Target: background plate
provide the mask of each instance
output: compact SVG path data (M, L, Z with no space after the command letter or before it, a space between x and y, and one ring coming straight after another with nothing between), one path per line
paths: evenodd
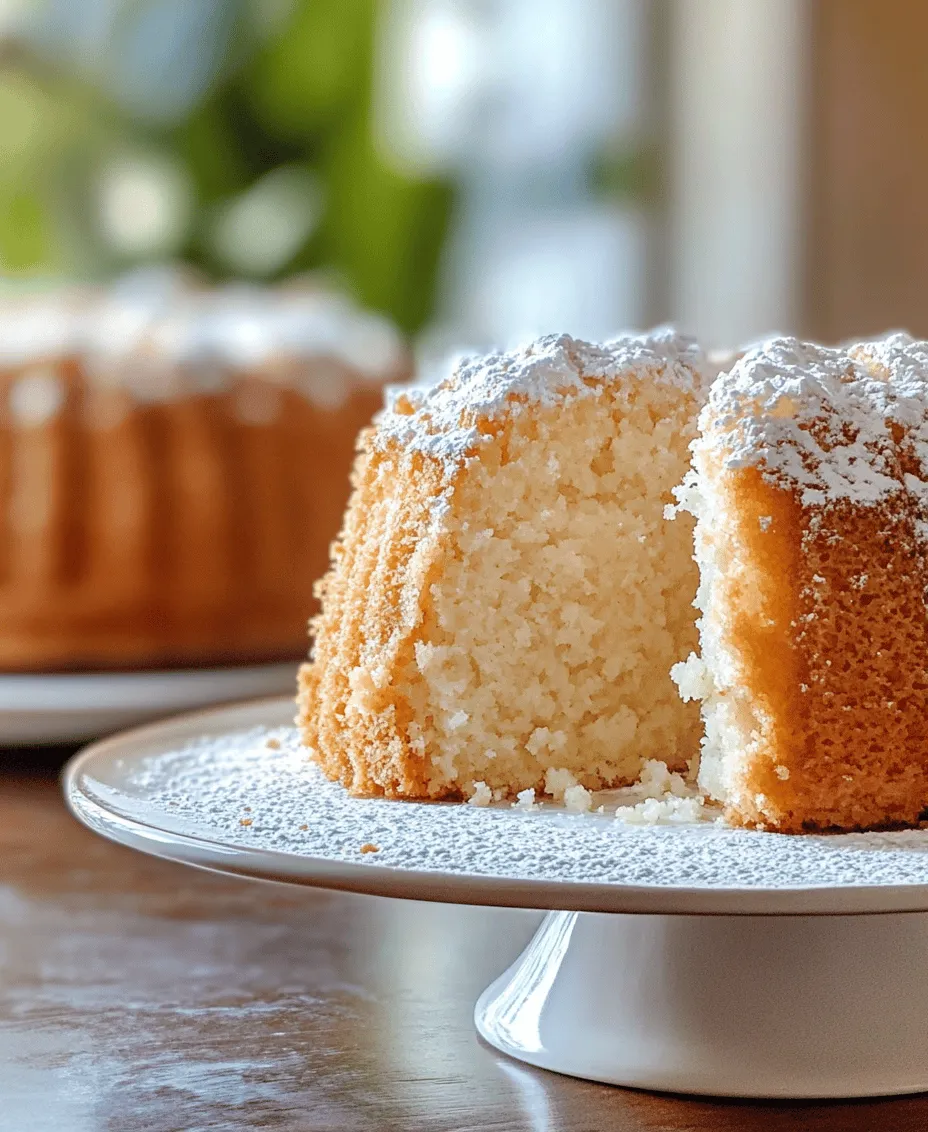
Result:
M38 675L0 675L0 746L35 745L86 741L149 720L221 702L286 693L295 687L297 662L291 662L242 667L164 671Z
M162 857L238 875L400 897L503 906L610 912L781 915L853 914L928 910L928 831L887 833L791 836L732 829L716 824L643 827L626 825L609 814L569 814L553 804L534 811L351 797L309 763L292 725L294 704L290 697L202 711L94 744L70 763L63 779L67 801L78 818L106 837Z

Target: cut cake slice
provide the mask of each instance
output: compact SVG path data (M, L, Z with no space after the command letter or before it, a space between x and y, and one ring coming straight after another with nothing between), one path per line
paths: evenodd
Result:
M523 350L466 360L439 386L396 391L374 430L367 432L354 474L354 492L330 572L320 585L323 611L313 624L313 660L301 671L299 703L303 737L323 771L356 793L412 798L456 797L482 802L535 789L553 794L615 786L635 780L645 760L654 758L680 768L698 750L699 710L681 701L668 674L672 664L695 646L696 567L692 557L692 519L666 524L662 512L689 465L688 447L708 388L708 365L693 343L666 331L595 346L562 336L545 337Z
M723 803L730 822L774 830L859 829L916 823L928 802L928 558L928 344L895 334L879 341L834 350L778 338L750 351L714 383L694 448L694 467L680 493L681 506L696 516L695 551L701 574L699 593L701 658L692 656L673 671L684 696L700 699L705 727L698 782L707 795Z

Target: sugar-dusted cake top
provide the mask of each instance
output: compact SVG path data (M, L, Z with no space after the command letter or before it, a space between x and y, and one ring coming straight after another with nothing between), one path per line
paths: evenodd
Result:
M72 287L45 292L0 295L0 368L14 368L71 357L83 359L91 379L99 368L113 381L113 366L124 359L142 357L171 366L211 365L233 370L245 370L279 360L332 359L363 378L382 380L397 377L405 366L405 350L398 334L385 318L360 309L345 296L307 282L268 288L235 283L213 288L203 287L174 270L130 276L108 288Z
M694 341L664 327L647 334L623 336L600 346L565 335L548 335L515 350L459 359L449 377L437 384L395 388L388 393L386 409L379 419L380 436L443 458L456 458L479 442L479 425L519 411L524 405L549 406L572 396L598 396L603 380L647 376L654 381L671 383L703 396L714 371Z
M697 443L720 454L726 468L757 466L770 478L798 491L804 506L817 506L842 498L861 503L873 503L902 488L900 453L904 447L908 463L923 469L928 480L928 344L896 332L885 338L833 348L806 343L793 338L775 338L752 348L714 382L699 425L704 438Z

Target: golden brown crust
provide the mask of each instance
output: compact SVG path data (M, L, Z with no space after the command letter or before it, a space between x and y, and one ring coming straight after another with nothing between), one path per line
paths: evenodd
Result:
M412 748L409 731L415 708L395 689L414 662L414 644L422 638L429 619L429 585L441 559L441 541L429 533L430 508L448 480L441 463L420 453L403 453L397 444L374 447L372 430L365 432L352 479L354 491L333 555L334 566L316 588L324 610L310 625L315 642L312 662L301 667L298 703L303 739L326 774L357 794L381 794L390 797L443 797L457 795L456 790L433 780L432 765ZM362 654L377 656L380 681L352 687L352 673L361 673ZM363 696L368 711L352 711L352 697Z
M34 425L14 420L7 406L17 371L0 377L0 670L40 671L245 662L299 657L305 650L305 617L313 607L312 583L326 568L329 547L348 495L347 473L356 434L381 404L380 389L360 386L337 408L324 410L289 388L246 377L223 392L143 405L123 390L92 386L75 363L64 363L56 371L66 390L66 404L49 420ZM252 424L241 418L237 398L253 393L273 399L274 412Z
M925 723L928 706L928 651L924 597L928 580L925 557L903 494L878 505L862 507L840 499L825 507L803 508L794 493L769 485L755 468L733 473L732 507L740 517L738 534L747 567L764 598L763 610L740 609L734 586L719 596L735 610L731 641L743 667L742 677L767 722L761 741L745 765L727 815L734 822L787 832L884 827L916 824L928 800L928 740ZM761 516L772 517L765 530L758 522Z

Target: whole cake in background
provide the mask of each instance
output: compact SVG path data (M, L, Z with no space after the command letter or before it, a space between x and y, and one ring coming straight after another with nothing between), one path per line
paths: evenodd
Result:
M302 670L299 701L304 738L325 772L359 794L485 800L534 789L558 796L631 782L650 758L682 768L699 747L699 711L680 700L668 672L696 644L694 601L698 580L692 547L692 522L667 523L662 514L689 465L689 448L708 386L708 363L692 343L667 332L595 346L565 336L544 338L524 350L465 361L446 382L396 393L365 442L355 470L355 489L330 573L321 585L324 612L315 620L313 661Z
M382 385L408 377L408 357L393 328L339 296L306 283L272 289L199 287L174 274L129 280L108 289L80 288L0 300L0 670L44 671L258 661L299 656L305 649L305 617L314 578L324 571L348 493L348 478L357 432L382 404Z

